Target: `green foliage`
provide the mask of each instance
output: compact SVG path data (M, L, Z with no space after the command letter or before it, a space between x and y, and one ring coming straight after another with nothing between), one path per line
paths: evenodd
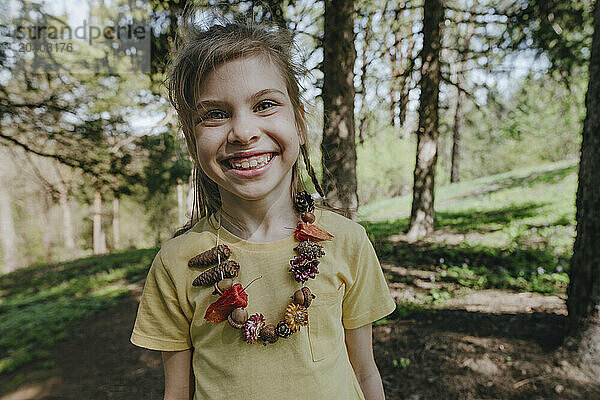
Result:
M160 245L164 227L171 227L169 234L174 232L173 221L177 221L177 207L173 206L177 204L176 193L173 189L177 186L178 182L182 184L187 183L192 166L183 140L179 139L175 132L169 130L159 135L147 136L140 140L140 145L145 148L148 154L143 170L142 184L138 189L138 198L143 205L146 212L148 226L154 235L154 245Z
M585 113L584 100L587 81L583 73L575 73L571 78L569 87L560 84L549 76L531 76L521 81L517 81L512 89L502 89L502 93L490 94L490 100L484 105L477 108L471 103L467 104L465 112L465 123L461 132L460 180L469 180L487 175L500 173L518 168L577 158L579 154L583 124ZM440 154L436 182L448 181L452 143L452 136L450 131L440 137ZM452 125L453 113L443 113L441 119Z
M395 359L392 361L392 365L396 368L408 368L408 367L410 364L410 359L408 358L400 358L400 360Z
M552 63L552 68L566 77L577 67L585 65L589 59L593 29L592 16L593 0L572 0L568 1L554 0L522 0L515 2L509 2L507 28L503 38L505 47L511 50L520 50L534 48L546 55Z
M410 192L412 184L412 170L414 162L413 156L416 146L414 138L407 140L399 140L399 133L397 129L387 128L378 132L376 136L368 137L363 144L357 147L357 171L358 193L361 203L367 203L377 200L392 197Z
M474 289L499 288L547 293L564 292L568 283L568 270L574 238L574 202L577 168L571 160L533 168L527 168L456 185L440 186L437 191L436 230L461 239L458 244L422 242L411 245L393 240L394 236L407 228L410 200L406 196L361 208L361 216L373 219L362 223L382 260L403 266L432 271L434 279ZM450 296L445 290L431 289L425 302L431 304L441 303ZM392 216L403 215L394 220Z
M157 249L148 249L86 258L66 263L51 265L42 265L20 270L0 277L0 355L0 374L12 371L27 363L48 358L54 342L68 338L67 328L98 311L115 305L120 298L128 293L124 285L144 278ZM51 368L50 361L44 361L43 366Z

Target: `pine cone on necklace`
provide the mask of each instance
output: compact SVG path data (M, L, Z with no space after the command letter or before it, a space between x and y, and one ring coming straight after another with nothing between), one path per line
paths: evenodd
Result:
M314 201L309 193L305 191L300 191L302 192L297 193L294 200L295 209L300 213L308 212L312 212L314 209Z
M239 264L236 261L230 260L209 269L200 274L192 283L193 286L205 286L212 285L222 279L227 278L232 278L237 276L240 268Z
M214 263L218 262L218 255L220 254L222 262L224 261L230 256L231 252L230 248L225 244L221 244L199 254L189 260L188 265L190 267L200 267L207 266Z
M309 241L311 240L302 241L295 249L300 258L307 260L312 260L321 257L325 255L322 245L315 242Z
M277 325L275 329L275 333L280 337L287 338L291 336L292 332L288 324L284 321L280 321Z
M299 282L304 283L309 279L315 279L317 274L319 273L318 264L319 266L319 260L306 260L302 258L298 257L294 257L294 259L290 260L291 267L289 270L293 275L295 280Z

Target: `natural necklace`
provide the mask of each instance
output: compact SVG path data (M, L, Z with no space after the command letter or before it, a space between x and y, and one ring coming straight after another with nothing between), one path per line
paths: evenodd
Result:
M267 324L262 313L256 313L249 316L246 310L248 303L248 296L244 289L260 277L256 278L245 287L239 283L233 284L233 278L238 277L240 266L235 260L227 260L232 252L226 244L220 244L221 215L219 214L216 245L212 248L201 253L189 260L188 265L193 268L206 267L216 262L217 265L201 273L193 282L192 286L214 286L213 294L221 296L208 307L204 319L209 322L219 322L227 320L233 328L241 329L244 340L248 343L254 343L260 340L265 344L276 342L280 337L287 338L308 324L308 308L315 296L305 285L291 296L292 301L286 308L283 319L276 324ZM304 283L309 279L314 279L318 273L319 258L326 255L318 241L332 240L333 236L314 224L314 200L305 190L295 195L294 204L295 208L301 215L302 221L297 223L294 236L300 243L294 249L297 255L291 260L289 270L297 282Z

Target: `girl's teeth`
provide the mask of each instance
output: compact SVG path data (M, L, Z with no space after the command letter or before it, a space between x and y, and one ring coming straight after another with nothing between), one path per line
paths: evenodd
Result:
M230 160L230 164L232 168L239 169L255 169L263 166L269 162L272 157L272 154L265 154L258 157L252 159L248 161L237 162L233 160Z

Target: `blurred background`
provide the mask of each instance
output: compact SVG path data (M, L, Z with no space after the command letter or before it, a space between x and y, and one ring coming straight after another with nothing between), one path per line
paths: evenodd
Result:
M367 228L398 305L396 313L374 324L375 351L388 399L553 398L600 398L597 357L590 367L581 356L600 341L581 321L598 320L600 276L597 263L598 191L598 72L593 93L591 56L598 58L599 7L593 0L416 0L302 0L240 1L199 1L198 23L211 24L215 11L229 19L239 15L294 30L299 51L294 56L310 73L300 80L309 116L310 157L330 203ZM0 394L0 399L88 399L162 398L161 355L133 348L128 339L145 275L156 252L192 215L191 163L175 111L170 106L163 82L179 21L187 1L183 0L4 0L0 6ZM586 257L573 257L576 234ZM588 161L585 172L578 170L581 155Z

